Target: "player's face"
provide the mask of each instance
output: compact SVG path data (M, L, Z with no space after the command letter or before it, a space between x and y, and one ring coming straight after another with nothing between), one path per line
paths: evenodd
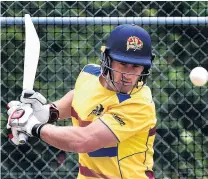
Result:
M131 64L124 63L113 60L112 63L113 74L114 80L114 84L116 87L116 89L123 93L126 93L132 90L132 88L138 80L139 76L142 72L144 68L143 66Z

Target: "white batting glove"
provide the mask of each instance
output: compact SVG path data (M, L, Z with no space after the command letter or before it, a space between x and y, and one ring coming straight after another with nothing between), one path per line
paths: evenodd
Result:
M10 116L12 113L26 104L33 108L33 115L38 119L41 124L48 123L53 123L58 120L59 116L59 112L55 105L53 104L45 104L46 102L46 100L44 96L39 93L32 90L25 90L22 92L21 101L13 101L9 102L7 106L8 108L7 114ZM7 124L7 128L10 134L8 136L15 145L19 145L19 141L21 137L22 136L19 136L20 133L15 129L17 128L11 128L11 127L8 122Z
M25 104L18 108L9 116L8 122L8 126L10 126L13 131L17 131L18 135L20 133L24 133L28 135L29 136L34 136L39 137L40 133L36 133L39 132L39 128L41 129L44 124L45 123L40 124L42 123L33 115L33 109L29 106L31 105Z
M9 121L8 119L7 125L8 133L8 137L11 141L12 143L16 145L20 145L20 142L22 138L22 134L15 128L11 128L10 124L9 126ZM25 107L26 104L29 107L32 107L32 104L27 104L22 103L19 101L13 101L9 102L7 106L8 110L7 112L8 116L12 115L13 113L22 107ZM48 122L48 118L47 116L45 117L41 117L41 118L39 117L38 119L40 123L44 123ZM38 116L44 115L43 114L43 112L37 110L35 114L33 115ZM45 109L45 111L49 111L49 105L44 105ZM35 100L31 101L31 102L35 101L36 102ZM38 106L37 104L37 106L36 109Z
M35 90L24 90L22 93L20 100L22 103L27 104L31 104L32 107L34 112L34 116L42 123L45 123L46 121L49 123L53 123L57 121L59 117L59 112L55 105L53 104L46 104L47 100L46 99L43 95L39 93L34 91Z
M21 103L20 101L10 101L7 105L7 110L8 108L7 113L9 115L15 111L16 109L20 107Z
M19 145L19 133L16 128L11 128L11 127L7 121L8 136L8 137L12 142L13 144L18 145ZM9 117L16 109L20 107L21 103L20 101L11 101L7 106L8 109L7 113Z
M12 141L13 144L18 145L19 145L19 133L16 128L14 128L8 127L10 128L7 127L8 130L11 130L11 133L8 134L8 138Z
M39 93L32 90L24 90L20 99L20 101L12 101L8 103L7 108L8 106L8 112L7 110L8 115L9 115L18 108L25 104L31 104L31 106L33 109L34 116L42 123L44 123L47 121L48 123L52 123L56 122L59 118L59 112L55 105L51 103L52 104L46 104L46 100L44 96Z

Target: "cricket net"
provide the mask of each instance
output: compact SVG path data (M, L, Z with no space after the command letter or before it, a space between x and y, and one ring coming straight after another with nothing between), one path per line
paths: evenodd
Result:
M123 2L118 1L100 2L69 2L21 1L5 1L1 3L1 18L14 18L1 21L1 32L1 179L8 179L47 179L76 178L78 170L77 154L60 151L35 138L31 138L25 146L14 146L8 140L6 126L7 121L6 106L8 102L19 98L22 91L24 48L24 25L23 20L24 14L30 14L35 20L35 26L41 42L41 51L34 89L40 92L50 101L54 101L60 98L73 87L81 68L88 63L99 63L100 51L100 46L105 44L107 37L113 28L122 23L137 23L143 27L150 33L156 58L148 83L152 90L157 110L157 132L155 144L154 167L156 178L161 179L208 179L208 90L207 85L203 87L194 87L189 80L189 74L192 68L199 66L208 67L208 2L197 1L185 2ZM71 125L70 120L59 121L57 125ZM79 17L72 22L63 17ZM160 20L161 17L173 17L172 21L167 18ZM127 17L140 18L134 21ZM102 17L100 21L95 21L97 17ZM179 22L175 17L182 17ZM111 17L116 17L114 22Z

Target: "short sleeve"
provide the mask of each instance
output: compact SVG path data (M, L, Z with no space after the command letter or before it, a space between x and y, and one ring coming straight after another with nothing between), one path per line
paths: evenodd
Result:
M155 104L152 102L148 104L146 103L139 103L129 104L117 107L110 110L106 113L100 118L103 123L114 133L120 142L124 141L125 140L134 135L141 133L145 133L149 131L149 129L155 127L156 123Z
M83 86L85 86L85 83L89 83L89 78L94 77L92 76L97 77L98 77L100 73L100 66L95 64L88 64L84 66L77 78L75 85L75 90L82 87Z

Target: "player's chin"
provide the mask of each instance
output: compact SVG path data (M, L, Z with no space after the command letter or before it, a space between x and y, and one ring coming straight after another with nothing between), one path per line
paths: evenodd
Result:
M128 92L132 91L133 86L129 85L127 86L123 85L119 85L119 89L118 87L120 93L130 93Z

